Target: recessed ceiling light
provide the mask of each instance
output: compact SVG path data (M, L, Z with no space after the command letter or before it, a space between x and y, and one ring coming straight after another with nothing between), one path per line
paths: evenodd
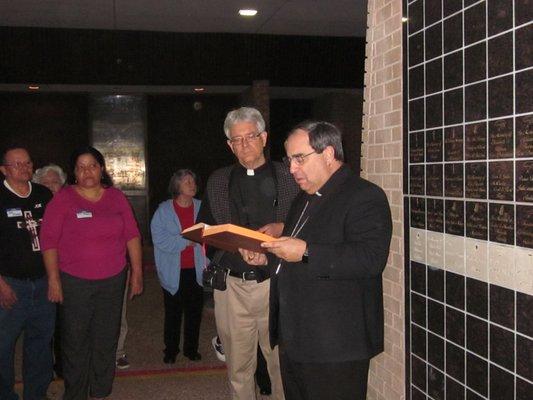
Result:
M39 90L40 88L39 86L35 85L29 85L28 88L30 90Z
M255 16L257 14L257 10L253 9L240 9L239 11L239 15L247 17Z
M201 92L205 91L205 88L203 87L198 87L193 89L195 90L193 91L197 92Z

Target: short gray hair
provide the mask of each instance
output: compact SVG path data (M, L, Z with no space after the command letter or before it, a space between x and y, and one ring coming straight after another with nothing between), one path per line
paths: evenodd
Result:
M199 186L198 178L196 173L189 169L184 168L178 170L174 173L170 179L168 187L168 191L170 195L174 198L178 197L180 193L180 183L181 179L188 175L192 176L197 186Z
M298 130L302 130L308 133L310 146L318 153L322 153L329 145L334 149L334 158L339 161L344 161L344 155L342 143L342 133L335 125L324 121L304 121L293 128L289 134L287 139Z
M45 166L36 170L32 178L32 181L36 183L41 183L42 179L48 172L52 171L56 173L59 177L61 185L64 185L67 177L66 178L66 174L62 169L62 168L55 164L49 164Z
M258 133L261 133L265 131L266 124L261 114L257 109L250 107L242 107L237 109L233 110L228 113L224 122L224 131L227 138L230 139L230 130L233 125L239 122L246 122L255 123Z

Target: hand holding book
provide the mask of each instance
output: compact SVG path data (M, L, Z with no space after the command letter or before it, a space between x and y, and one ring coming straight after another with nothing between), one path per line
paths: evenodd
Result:
M236 253L241 249L245 249L258 253L264 253L267 251L261 247L261 243L273 241L275 238L267 234L232 224L226 224L210 226L203 223L198 223L182 231L182 236L195 242L202 243L224 250Z
M250 265L257 266L261 266L266 265L269 263L265 254L255 252L240 248L239 251L244 261Z

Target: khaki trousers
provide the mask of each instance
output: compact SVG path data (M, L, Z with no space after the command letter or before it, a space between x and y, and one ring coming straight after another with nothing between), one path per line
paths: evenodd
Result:
M267 366L272 384L272 392L271 399L276 400L284 400L280 371L278 348L271 349L269 340L268 323L270 279L259 283L253 280L247 281L238 278L227 276L227 289L224 291L214 290L215 312L217 330L225 352L227 368L233 400L256 400L256 388L254 376L257 362L257 349L258 343L267 362Z

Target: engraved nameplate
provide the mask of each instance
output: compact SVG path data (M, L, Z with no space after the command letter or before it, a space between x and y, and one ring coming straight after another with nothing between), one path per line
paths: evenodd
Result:
M514 244L514 206L509 204L505 204L491 203L489 207L489 223L490 241L497 242L510 245Z
M488 240L488 226L487 203L479 202L467 202L466 207L466 236L476 239L484 240Z
M411 163L419 163L424 162L424 132L410 133L409 152L409 158Z
M438 129L439 130L431 130L426 133L426 162L439 162L443 161L443 145L442 130Z
M411 227L425 229L425 199L416 197L410 198L410 202L411 208L410 206Z
M457 127L445 128L445 137L444 141L445 149L445 161L463 161L463 135L462 126L455 126Z
M439 232L443 232L444 228L444 219L443 200L437 199L427 199L426 208L427 206L427 229L432 231Z
M465 159L470 160L487 159L487 141L486 122L467 125L465 128Z
M516 161L516 202L533 202L533 160L528 160L526 161Z
M487 195L487 167L486 163L467 163L465 166L465 197L470 198L486 199Z
M522 247L533 248L533 206L517 205L516 208L516 215L517 219L516 228L516 235L517 245Z
M514 185L513 174L513 161L501 161L499 162L493 162L489 163L489 198L496 200L513 200L513 189Z
M410 194L423 195L425 194L425 188L424 169L424 165L410 165L410 174L409 178L410 184Z
M527 115L525 116L516 117L516 157L533 157L533 115Z
M444 170L445 192L445 197L463 197L463 163L453 163L451 164L445 164Z
M442 164L426 164L426 191L427 195L432 196L443 196L443 169Z
M445 231L450 234L464 236L464 202L455 200L445 200Z
M511 118L508 119L491 121L489 124L489 159L506 158L513 158L513 122Z

